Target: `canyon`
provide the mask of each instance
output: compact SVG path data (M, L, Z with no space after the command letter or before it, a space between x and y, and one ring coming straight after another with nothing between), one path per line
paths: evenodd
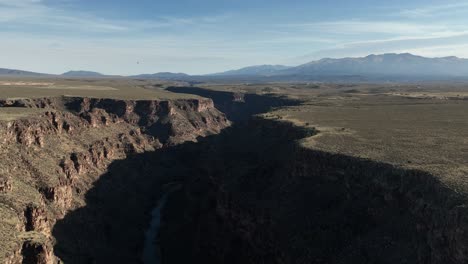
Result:
M282 108L302 105L302 101L278 95L209 90L193 87L169 87L168 92L199 95L193 99L149 100L109 99L69 96L0 100L0 111L11 113L21 110L22 116L0 120L0 133L2 141L0 179L1 249L0 262L8 263L144 263L145 232L150 226L152 211L160 209L161 216L155 246L162 263L462 263L468 261L466 196L448 187L437 177L423 170L405 168L393 164L310 148L301 144L303 139L316 137L322 133L319 128L298 125L286 120L268 118L259 114ZM157 206L162 199L164 207Z
M0 100L0 104L5 120L0 121L0 131L2 142L1 158L2 162L0 200L2 220L0 227L2 235L1 245L2 263L55 263L59 261L58 256L62 246L55 241L60 237L60 232L55 232L56 227L71 213L88 207L91 191L98 179L105 178L105 174L116 160L124 160L139 153L144 153L166 148L187 141L195 141L200 137L218 133L230 124L223 114L214 108L213 103L210 99L165 100L119 100L64 96L60 97L13 99ZM158 195L154 184L161 179L153 178L148 180L134 179L147 192L155 192L151 195ZM144 213L153 204L149 199L145 202L138 202L140 207L135 208L136 213ZM92 218L85 217L83 224L89 232L93 230ZM10 119L6 118L14 112L28 112L27 116ZM117 188L119 183L116 178L107 188ZM132 179L132 173L129 173L127 180ZM80 249L81 239L75 249ZM106 226L94 226L105 230ZM134 227L138 228L138 220Z

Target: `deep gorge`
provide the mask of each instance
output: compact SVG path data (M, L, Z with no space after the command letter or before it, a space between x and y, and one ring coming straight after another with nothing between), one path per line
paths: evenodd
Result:
M468 251L466 198L443 186L434 176L421 171L407 170L387 164L303 148L297 140L321 132L294 126L290 123L259 118L253 116L271 108L301 103L283 98L269 96L232 94L227 92L214 92L192 87L174 88L170 91L198 94L213 99L215 107L225 114L227 119L235 121L232 125L214 110L202 117L194 109L205 111L195 102L175 103L174 111L188 113L186 118L179 118L177 122L158 122L170 112L167 107L158 108L151 102L137 105L120 102L124 106L113 109L114 101L69 101L67 105L91 126L99 126L107 122L136 124L142 131L129 132L126 145L113 148L122 141L109 140L93 148L97 153L90 156L75 154L62 163L65 176L86 178L94 166L102 166L104 173L85 180L78 180L71 190L43 190L45 197L50 197L50 202L64 197L59 193L78 192L84 197L83 205L66 212L51 228L52 244L23 244L21 258L23 263L56 263L55 255L65 263L141 263L145 231L151 218L150 213L156 201L176 183L182 187L169 195L163 214L160 236L161 263L438 263L465 263L468 259ZM47 231L40 208L32 207L27 212L31 231ZM113 149L120 149L127 154L109 162L92 162ZM153 119L133 114L146 112L132 109L153 109L149 113L163 113ZM193 131L198 131L197 142L190 141ZM40 146L42 139L24 140ZM63 187L70 181L63 178Z

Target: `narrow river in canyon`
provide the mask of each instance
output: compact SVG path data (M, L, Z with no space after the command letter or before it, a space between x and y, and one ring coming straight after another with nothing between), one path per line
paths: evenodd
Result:
M167 202L168 197L175 191L181 187L179 186L173 186L165 192L157 202L156 205L151 212L151 220L150 225L145 234L145 238L142 259L144 264L160 264L161 260L159 242L159 237L160 230L162 223L162 214Z
M151 217L152 217L149 229L145 232L145 239L143 253L143 263L148 264L160 264L160 257L158 243L158 235L161 225L162 211L166 203L169 193L167 193L159 200L157 206L153 209L151 213Z

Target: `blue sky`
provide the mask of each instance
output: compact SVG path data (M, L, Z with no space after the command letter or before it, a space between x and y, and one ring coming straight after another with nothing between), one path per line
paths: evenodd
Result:
M468 57L468 1L398 0L394 1L366 0L361 1L341 0L318 1L310 0L251 0L247 1L241 0L175 0L169 1L151 0L0 0L0 67L52 73L59 73L71 70L92 70L110 74L131 74L167 71L197 74L216 72L258 64L277 64L296 65L325 57L365 56L372 53L407 52L425 56L451 56Z

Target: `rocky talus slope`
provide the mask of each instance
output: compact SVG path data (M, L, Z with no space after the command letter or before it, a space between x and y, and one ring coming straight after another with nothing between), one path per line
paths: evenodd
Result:
M72 211L86 206L86 194L109 168L113 161L127 159L134 155L168 147L187 141L195 141L200 137L218 133L230 124L223 114L214 108L212 99L192 99L161 101L153 100L126 100L71 97L15 99L0 101L0 109L34 109L33 113L25 117L0 121L0 213L0 263L58 263L59 259L54 251L56 238L52 233L54 225ZM151 187L151 180L145 183Z

